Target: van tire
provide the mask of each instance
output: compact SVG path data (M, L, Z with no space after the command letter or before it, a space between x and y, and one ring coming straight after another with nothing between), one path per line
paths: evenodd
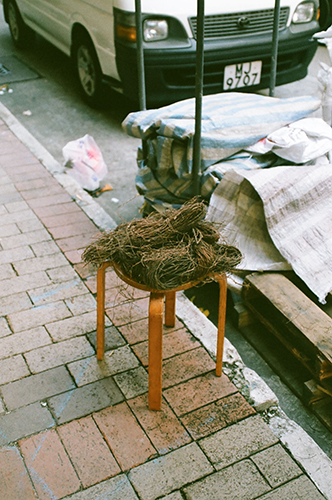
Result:
M23 20L16 3L15 0L7 0L5 5L6 11L6 19L8 23L10 31L14 45L18 48L25 48L30 45L33 39L34 35L33 30L26 25Z
M92 41L88 34L81 33L75 40L72 53L76 76L80 91L85 102L94 107L100 103L102 91L102 73L98 58Z

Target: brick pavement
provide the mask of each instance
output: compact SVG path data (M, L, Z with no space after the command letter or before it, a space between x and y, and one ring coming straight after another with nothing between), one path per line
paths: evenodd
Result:
M294 499L318 500L324 498L313 483L225 374L220 379L214 376L214 360L179 319L174 328L164 329L163 402L161 413L147 410L148 368L147 345L147 295L123 286L110 269L106 274L106 352L103 362L96 361L96 278L94 270L83 266L79 259L82 251L99 230L55 179L0 120L0 351L0 497L4 500L54 500L58 499L87 500L153 500L160 498L171 500L290 500Z

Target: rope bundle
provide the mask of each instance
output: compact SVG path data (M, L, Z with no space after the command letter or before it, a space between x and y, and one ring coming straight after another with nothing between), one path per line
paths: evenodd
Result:
M184 204L180 209L167 209L164 214L154 213L143 219L136 219L128 223L121 224L115 229L104 233L84 250L82 257L84 262L99 265L105 262L113 262L119 265L125 275L137 282L156 290L164 290L176 288L190 281L203 280L212 274L219 274L229 271L239 264L242 257L240 251L236 247L218 243L220 235L215 224L209 221L204 220L206 213L206 206L196 198Z

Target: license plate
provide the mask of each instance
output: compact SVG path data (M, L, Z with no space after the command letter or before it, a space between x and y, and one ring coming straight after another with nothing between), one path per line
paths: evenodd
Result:
M255 61L251 62L242 63L226 66L224 70L224 90L228 90L252 86L260 83L261 75L262 61Z

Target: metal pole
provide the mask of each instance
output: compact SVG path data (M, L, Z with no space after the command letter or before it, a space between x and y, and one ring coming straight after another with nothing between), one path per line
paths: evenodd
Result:
M146 100L145 81L144 64L143 41L142 21L141 8L141 0L135 0L135 10L136 32L137 59L138 79L138 90L139 104L140 110L146 110Z
M280 8L280 0L275 0L274 17L273 29L272 46L271 64L270 81L270 88L269 95L273 97L274 95L276 81L277 65L278 44L279 40L279 30Z
M201 155L201 131L202 109L203 84L204 64L204 0L197 0L197 29L196 52L196 70L195 115L195 129L193 149L193 158L192 175L194 192L195 196L200 194L200 177Z

